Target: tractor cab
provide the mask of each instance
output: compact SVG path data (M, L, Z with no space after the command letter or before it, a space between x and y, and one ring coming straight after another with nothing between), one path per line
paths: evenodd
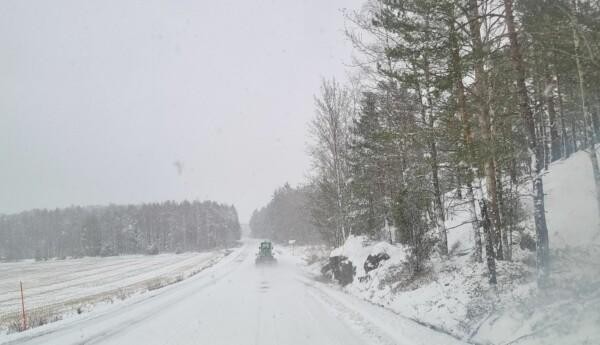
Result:
M256 256L256 264L267 263L275 263L276 261L274 257L273 250L273 246L271 242L269 241L262 241L259 246L259 250Z

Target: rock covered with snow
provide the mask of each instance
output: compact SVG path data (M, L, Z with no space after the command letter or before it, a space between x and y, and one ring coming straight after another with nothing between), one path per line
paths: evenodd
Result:
M352 262L348 258L344 256L330 256L327 264L322 267L321 271L322 275L328 277L329 279L337 281L340 285L345 286L353 282L356 269Z
M356 274L358 277L362 277L366 275L365 263L369 256L376 256L384 254L391 260L396 263L405 259L406 255L405 249L401 246L397 245L393 245L386 242L373 241L364 236L356 236L350 235L343 245L335 249L331 252L330 257L340 256L344 256L356 266Z
M369 255L364 263L363 267L366 273L378 268L381 264L382 262L390 259L390 257L387 253L383 252L384 253L373 254Z

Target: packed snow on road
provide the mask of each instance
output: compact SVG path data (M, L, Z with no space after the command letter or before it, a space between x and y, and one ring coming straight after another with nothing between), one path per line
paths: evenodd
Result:
M249 240L213 266L190 278L144 295L140 295L113 305L24 332L0 336L0 344L192 344L421 344L463 344L459 340L396 315L379 307L346 294L333 287L314 281L302 268L302 262L285 249L276 250L277 265L255 265L255 254L258 242Z

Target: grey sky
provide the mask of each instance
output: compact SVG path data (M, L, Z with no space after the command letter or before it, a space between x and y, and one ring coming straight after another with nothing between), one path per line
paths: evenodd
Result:
M344 62L350 61L351 47L343 35L344 23L340 8L357 8L364 0L188 1L106 1L56 0L52 1L2 0L0 7L0 213L10 213L32 208L49 208L80 205L190 199L211 199L236 205L242 221L247 221L253 209L266 203L275 187L287 181L294 183L302 181L309 165L305 147L306 124L313 115L313 94L317 93L321 76L344 76Z

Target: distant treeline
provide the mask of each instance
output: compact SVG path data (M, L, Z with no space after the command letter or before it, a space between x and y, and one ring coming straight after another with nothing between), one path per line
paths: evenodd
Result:
M108 256L122 254L173 252L208 249L230 245L241 237L241 232L236 209L232 206L219 204L211 201L177 202L168 202L125 206L115 205L92 207L73 207L51 210L33 210L11 215L0 215L0 259L13 260L28 258L42 259L55 257L80 256Z
M250 222L252 237L265 238L278 242L286 242L290 240L295 240L299 243L303 244L321 242L321 236L316 227L311 221L309 205L311 204L311 191L310 187L291 188L288 183L275 191L272 199L267 206L253 212Z

